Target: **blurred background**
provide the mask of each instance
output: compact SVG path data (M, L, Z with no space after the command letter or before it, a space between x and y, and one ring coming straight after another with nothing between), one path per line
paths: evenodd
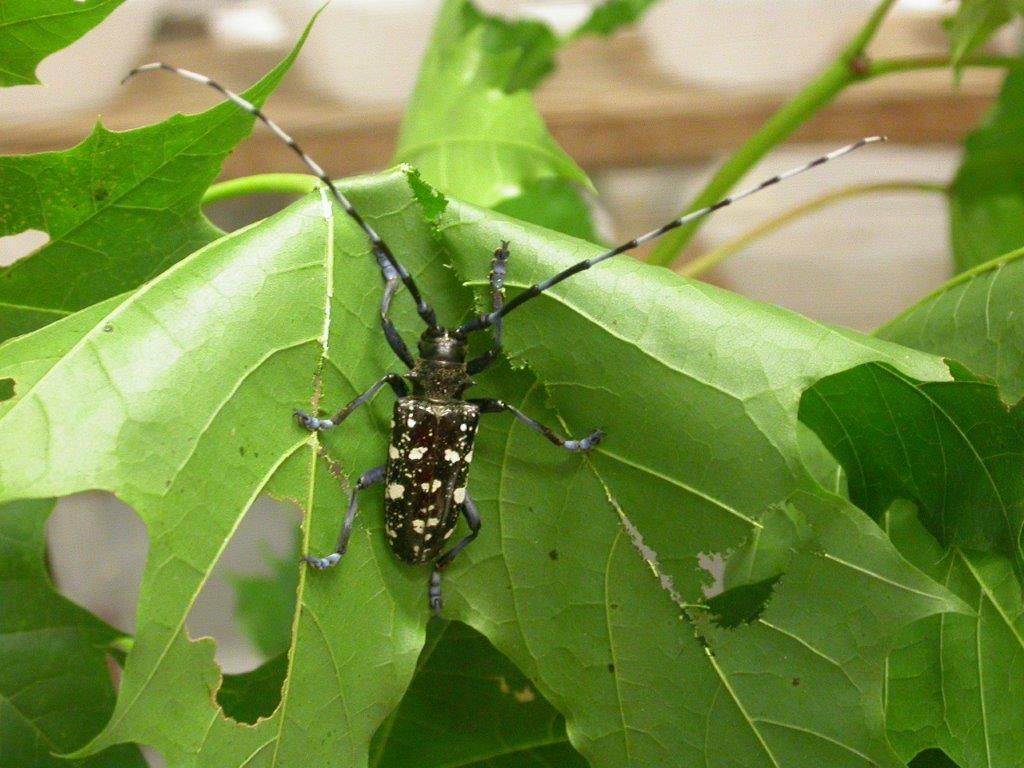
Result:
M592 201L602 237L619 242L676 217L724 158L738 147L792 94L829 63L869 15L875 0L663 0L637 25L606 39L588 37L567 48L537 94L537 102L556 139L589 174L599 192ZM100 114L105 127L124 130L159 121L176 112L200 112L218 101L215 93L167 75L138 78L121 87L118 82L133 66L158 59L210 75L239 91L262 76L285 54L322 0L128 0L103 24L40 66L42 87L21 86L0 92L0 154L67 149L85 139ZM870 195L832 205L738 251L702 278L829 323L870 331L951 277L946 198L934 190ZM1003 75L1000 70L968 70L958 85L947 68L881 79L851 88L749 174L754 182L865 135L887 133L891 141L783 185L718 215L704 228L688 256L708 253L807 200L857 184L892 182L947 185L957 168L962 140L992 105ZM403 109L440 0L332 0L291 73L266 108L333 177L383 170L390 165ZM68 595L119 627L133 630L135 593L147 549L144 527L130 510L97 493L63 500L51 521L51 552L56 576ZM253 668L260 659L231 624L232 576L267 568L259 549L292 558L299 513L261 502L234 539L189 620L190 633L217 637L221 663L229 672ZM876 56L946 55L949 44L939 21L952 5L938 0L902 0L871 48ZM258 125L253 136L228 159L223 177L304 170L286 147ZM578 26L596 3L586 0L479 0L478 6L491 13L541 18L563 32ZM229 230L265 215L287 201L251 197L214 206L208 214ZM29 232L0 240L0 265L11 263L46 241L45 233ZM1016 52L1019 34L1013 27L994 40L995 49Z

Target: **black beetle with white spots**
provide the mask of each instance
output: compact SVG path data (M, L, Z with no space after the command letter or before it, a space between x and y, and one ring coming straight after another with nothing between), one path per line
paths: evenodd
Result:
M296 409L295 418L304 429L319 431L333 429L387 385L396 395L390 439L386 463L362 474L351 497L335 551L322 557L306 556L302 559L317 570L335 566L345 554L353 528L359 493L368 487L384 484L385 532L391 549L401 560L415 564L433 562L428 593L430 606L436 613L442 608L441 573L479 533L482 519L466 488L480 414L507 412L560 448L574 452L590 452L605 435L600 429L579 440L566 439L507 403L496 399L464 398L464 391L475 384L471 377L489 367L501 353L502 319L510 312L560 282L603 261L633 249L687 223L703 217L774 184L870 144L886 140L879 136L864 138L711 205L692 212L591 259L584 260L527 289L505 303L504 288L510 245L504 241L494 253L489 278L493 308L458 327L440 327L433 308L424 300L414 280L374 229L367 223L316 162L307 155L294 140L250 102L203 75L158 62L135 68L124 80L145 71L165 70L215 89L268 126L272 132L291 147L368 237L384 281L380 311L383 334L408 373L389 373L330 418L320 418ZM418 342L419 355L415 358L389 318L390 301L401 285L408 290L426 327ZM489 328L493 330L493 342L486 352L467 361L467 336ZM460 515L466 520L470 532L446 550Z

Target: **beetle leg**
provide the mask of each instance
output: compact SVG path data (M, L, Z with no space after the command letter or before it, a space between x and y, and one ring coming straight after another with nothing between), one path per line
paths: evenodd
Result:
M366 472L359 479L349 501L347 512L335 551L324 557L303 556L302 560L318 570L326 569L338 563L346 551L353 527L359 492L368 487L382 483L385 476L385 466L383 465Z
M466 402L479 406L482 413L496 413L506 411L536 432L542 435L555 445L572 452L587 452L594 448L606 434L602 429L596 429L584 438L578 440L563 438L548 427L535 420L516 408L499 399L470 399Z
M493 312L500 312L504 304L504 282L507 271L507 263L509 256L509 243L505 240L494 254L489 279L491 290ZM492 324L494 342L493 346L481 355L467 363L467 374L473 375L483 371L495 361L502 348L502 327L500 315Z
M481 519L477 508L471 497L467 493L462 505L462 513L470 529L469 533L450 550L439 557L435 563L434 569L431 575L429 589L429 603L435 614L439 615L443 604L441 592L441 571L470 543L477 537L481 527Z
M405 381L400 375L392 373L387 375L345 406L336 414L329 419L322 419L312 416L301 410L296 409L294 413L297 420L302 426L311 431L324 431L337 426L348 417L351 413L374 397L385 385L390 385L397 397L401 398L407 395L408 391Z
M380 318L383 331L389 345L396 355L410 368L414 367L414 358L390 318L389 313L391 301L400 284L400 277L397 270L378 252L378 263L385 281L380 310Z

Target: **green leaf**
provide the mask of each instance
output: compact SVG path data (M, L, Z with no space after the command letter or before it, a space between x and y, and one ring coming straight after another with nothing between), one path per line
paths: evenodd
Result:
M503 201L495 205L494 210L505 215L532 223L575 237L597 243L598 239L591 217L590 209L577 188L572 184L562 179L543 179L526 188L521 196Z
M450 195L488 208L522 195L540 181L555 179L589 186L587 176L551 137L528 92L554 65L553 55L559 42L544 24L526 21L512 23L480 14L469 0L448 0L441 10L429 49L421 67L419 80L404 119L395 156L397 162L408 162L417 168L428 183Z
M99 124L85 141L71 150L23 156L0 157L0 235L16 234L27 229L40 229L50 234L50 241L33 254L0 271L0 340L26 333L118 293L137 287L221 234L200 212L200 198L219 172L223 160L249 132L254 118L233 104L226 103L196 116L175 116L160 124L123 132L110 132ZM246 98L260 105L280 82L305 41L306 32L290 54L260 82L245 92Z
M587 763L568 743L563 718L539 695L533 683L492 647L485 637L459 622L435 621L428 626L427 639L414 680L402 703L375 736L370 764L384 768L429 768L446 764L466 768L511 768L524 765L549 765L561 768L587 768Z
M605 0L605 2L593 10L588 20L573 33L574 37L593 34L609 35L620 27L637 21L643 14L656 0Z
M902 504L887 511L886 528L897 547L913 563L953 591L976 610L976 615L949 615L924 619L908 629L889 662L888 715L890 734L898 751L907 758L936 744L962 768L996 765L1012 768L1024 765L1024 713L1019 704L1019 693L1024 680L1024 611L1021 584L1011 561L1005 557L941 545L923 528L912 505ZM932 764L950 765L944 754Z
M986 43L995 32L1013 19L1015 14L1024 13L1024 4L1019 0L961 0L956 14L945 23L950 40L951 53L954 66L959 67L964 59Z
M119 768L143 768L146 764L137 748L127 745L115 746L92 758L69 761L56 757L81 745L100 729L114 708L114 694L104 648L119 637L119 632L54 591L45 567L45 525L53 506L51 501L21 501L0 506L0 724L0 764L5 766Z
M568 743L563 718L536 691L530 682L482 636L458 622L437 621L429 623L426 644L419 657L416 674L400 705L376 732L371 748L371 765L380 766L489 765L517 765L517 760L547 761L558 766L588 766ZM234 579L238 600L238 615L261 651L266 654L283 629L286 633L294 607L297 582L296 559L272 559L273 576ZM285 636L278 654L252 672L226 676L216 698L228 716L252 724L262 717L270 716L278 704L287 669L286 655L289 638Z
M925 748L939 747L962 766L1023 765L1020 734L1023 724L1015 692L1024 686L1024 608L1021 598L1021 534L1024 523L1024 423L1020 407L1007 410L994 385L961 375L957 382L915 382L887 367L872 364L817 382L801 403L801 418L811 425L842 463L848 475L852 498L869 513L880 516L889 508L887 522L892 538L906 558L949 588L977 612L972 616L948 616L922 622L906 633L891 662L889 716L895 744L905 759ZM913 502L914 509L890 506L901 499Z
M0 11L0 86L39 84L35 72L37 64L52 53L68 46L106 18L124 0L5 0Z
M1024 509L1024 409L1006 410L993 384L971 379L965 370L955 382L919 382L886 365L868 364L816 382L801 402L800 418L814 429L847 471L851 499L877 520L896 499L909 499L919 506L922 523L944 546L991 552L1024 567L1021 548Z
M570 434L582 434L595 425L606 426L609 436L579 469L566 460L547 464L531 433L517 426L494 435L489 424L481 436L480 456L506 455L499 463L473 467L476 479L495 496L475 495L488 520L498 516L505 543L499 552L482 539L466 554L483 573L513 579L480 596L487 579L453 572L449 581L483 617L465 617L528 674L567 717L572 743L595 765L780 764L784 765L863 764L853 753L868 753L881 764L892 764L881 730L881 708L867 708L875 733L831 710L827 728L806 707L813 689L816 705L843 700L851 680L836 668L819 676L808 647L829 658L868 658L880 687L883 656L867 650L886 622L860 628L844 639L817 635L821 627L843 626L863 574L893 566L897 583L914 581L876 528L834 497L824 497L800 465L796 414L801 391L820 375L878 355L942 378L945 369L937 361L836 331L625 259L575 278L507 319L504 344L517 364L526 363L546 387L523 380L524 397L509 393L510 374L503 374L502 397L538 418L550 397ZM760 622L729 631L698 622L706 578L698 565L699 553L725 553L756 532L768 507L792 499L812 521L813 537L792 559ZM522 288L599 251L584 244L450 204L446 233L458 273L486 293L479 256L483 243L512 242L508 283ZM770 646L810 676L778 674L756 649ZM657 556L657 565L639 556L631 531ZM766 724L802 721L801 737ZM798 616L812 601L817 630ZM595 637L610 650L602 660L594 651ZM861 644L857 650L826 647L831 642ZM850 593L822 595L821 583ZM673 593L687 606L684 621ZM613 678L604 677L604 663L612 663ZM822 548L837 559L817 560ZM792 685L794 677L808 681L808 688ZM834 624L823 615L838 611Z
M659 765L897 767L883 724L883 664L897 631L919 617L962 608L953 596L904 562L877 526L847 502L825 492L802 466L797 414L800 395L815 379L878 359L921 379L948 377L942 361L872 339L837 331L625 259L578 277L511 316L505 326L509 353L533 372L497 365L480 388L553 425L578 434L602 423L610 436L590 457L568 456L507 415L484 420L469 488L485 519L481 536L445 572L445 616L476 627L564 717L571 744L594 766ZM290 418L295 406L333 411L396 366L379 329L379 273L363 236L320 193L267 220L207 246L131 294L118 296L0 348L0 376L15 380L15 397L0 404L0 448L0 496L59 495L87 488L109 489L136 508L152 539L139 602L137 631L113 719L89 749L129 740L155 745L173 765L366 764L370 737L399 702L426 636L428 570L400 564L383 542L379 488L361 495L355 532L342 564L326 573L301 568L287 673L277 708L252 726L227 719L210 699L221 684L210 640L190 640L184 619L251 501L263 493L298 504L308 513L302 551L330 552L353 479L385 457L388 407L383 397L332 432L309 435ZM455 277L469 277L483 294L490 253L502 239L514 244L509 283L517 289L597 251L594 246L449 200L443 213L427 215L406 176L393 174L345 185L358 208L401 256L446 324L470 316L473 296ZM759 618L731 629L715 625L704 599L700 553L727 553L757 533L767 512L788 506L806 523ZM398 327L409 336L421 327L403 292L396 300Z
M1018 402L1024 395L1024 320L1018 309L1020 297L1024 291L1024 248L1005 257L996 259L962 274L877 331L878 336L910 347L951 358L963 364L976 374L992 379L998 386L1002 400L1009 405Z
M1024 68L1017 68L1007 75L999 100L982 125L966 138L964 158L951 189L951 234L955 260L959 270L964 270L1024 247L1024 146L1020 140L1024 127Z

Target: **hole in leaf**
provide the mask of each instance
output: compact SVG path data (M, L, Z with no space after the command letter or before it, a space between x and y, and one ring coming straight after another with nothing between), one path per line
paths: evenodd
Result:
M400 705L377 731L371 746L372 763L383 765L424 764L429 757L430 764L457 765L476 763L480 754L491 755L495 763L553 765L568 768L586 768L587 762L569 745L564 718L546 701L529 678L492 646L488 639L470 627L454 621L431 621L427 628L427 639L413 680ZM446 738L424 740L424 723L430 723L430 733L444 733Z
M940 749L935 748L923 751L913 758L908 765L911 768L958 768L958 764L948 757L944 751Z
M753 622L761 615L770 599L776 585L781 577L773 577L759 582L735 587L722 592L706 601L715 622L722 628L729 629Z
M269 194L267 195L252 195L241 198L223 200L204 207L204 214L219 228L227 232L233 231L266 218L280 211L295 201L296 196Z
M38 250L50 241L47 232L36 230L26 230L17 234L4 237L0 237L0 267L8 266Z
M250 724L255 724L260 718L269 717L277 707L280 702L281 691L286 677L288 660L286 652L282 652L251 671L238 674L225 674L216 696L217 702L227 716L239 722Z
M267 660L288 651L298 572L297 538L300 518L296 508L262 495L250 508L236 530L199 594L186 620L190 637L210 636L217 640L216 660L224 673L260 672ZM251 686L256 679L266 682L267 669L249 681L237 681L240 686Z
M48 521L47 532L48 559L55 583L67 597L114 626L128 633L134 633L137 599L148 548L148 538L145 526L132 509L110 493L88 492L60 499Z
M160 752L154 748L147 745L141 745L140 748L147 765L151 768L166 768L167 764L166 760Z
M698 565L706 578L704 586L702 590L705 598L712 598L724 592L724 575L726 564L726 556L720 553L708 553L700 552L697 556Z
M15 379L7 377L5 378L0 378L0 402L8 400L14 397L15 393Z

